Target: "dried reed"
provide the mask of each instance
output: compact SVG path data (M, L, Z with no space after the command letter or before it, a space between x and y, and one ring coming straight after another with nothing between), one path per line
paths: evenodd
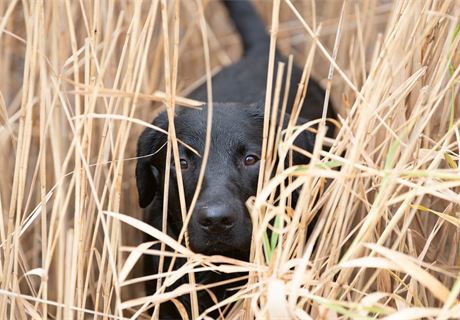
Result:
M220 308L227 319L336 319L340 318L435 319L460 318L460 199L459 144L460 4L457 0L341 1L287 0L255 1L271 30L272 51L276 45L304 66L305 82L312 75L322 80L339 112L335 141L324 137L324 121L320 120L317 143L308 166L285 168L273 159L288 157L295 137L302 130L312 130L313 122L281 132L279 128L266 126L263 171L258 195L248 201L254 228L251 262L193 254L187 247L186 234L181 244L142 222L134 179L135 150L138 134L165 105L171 118L175 105L199 106L183 96L199 83L209 82L209 101L213 101L209 78L222 66L237 59L241 47L221 6L217 1L55 1L0 1L0 148L0 242L0 318L5 319L68 319L149 317L145 311L162 301L173 299L182 294L192 295L194 319L207 317L197 313L196 292L211 287L193 283L193 272L208 270L231 273L247 271L249 282L232 297L210 309ZM172 255L148 249L151 244L142 242L143 231L175 250L173 256L190 258L180 270L142 276L138 262L144 254ZM285 108L280 76L275 85L266 90L277 98L265 100L267 120L276 108ZM166 293L165 286L184 274L191 276L191 285ZM143 281L160 278L158 294L148 298L143 296ZM171 125L169 149L177 166L177 140ZM295 209L290 207L290 195L296 187L302 189ZM290 66L276 66L272 60L268 70L281 69L279 74L289 78ZM182 205L184 221L189 219L191 210ZM275 202L274 191L280 186L281 192ZM332 146L328 152L322 150L321 144ZM315 217L315 228L308 228Z

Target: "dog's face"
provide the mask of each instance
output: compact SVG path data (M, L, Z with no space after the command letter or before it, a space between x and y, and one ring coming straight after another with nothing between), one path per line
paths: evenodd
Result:
M263 107L254 106L245 106L230 104L214 104L210 150L202 187L188 226L188 232L191 249L197 252L207 254L218 254L246 260L249 254L252 229L252 225L245 203L249 197L256 194L261 152L263 121ZM182 173L186 205L188 210L196 189L202 163L202 156L204 151L207 122L207 109L205 105L201 110L182 108L178 109L174 121L177 137L180 141L194 149L198 154L179 142L180 168L175 167L173 159L171 160L168 202L168 224L178 231L182 226L177 178L178 169ZM136 170L137 181L141 207L147 207L156 197L156 201L163 201L166 160L166 135L151 129L146 129L139 140L138 151L139 160ZM167 131L168 122L164 112L154 121L155 125ZM311 145L312 141L310 136L305 143ZM162 215L161 210L153 214Z

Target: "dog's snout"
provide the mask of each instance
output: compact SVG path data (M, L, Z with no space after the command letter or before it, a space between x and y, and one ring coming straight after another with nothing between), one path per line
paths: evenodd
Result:
M197 213L198 215L197 220L201 227L206 230L210 232L218 232L225 231L233 227L235 220L235 215L230 208L224 205L216 205L212 206L205 206L200 208Z

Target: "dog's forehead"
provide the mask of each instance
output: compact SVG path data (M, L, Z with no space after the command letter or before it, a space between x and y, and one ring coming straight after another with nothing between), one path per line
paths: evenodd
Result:
M219 141L223 142L230 139L237 140L258 140L262 138L263 116L255 105L244 105L217 103L213 106L212 119L212 138L215 142ZM188 108L182 108L176 113L175 122L176 130L179 136L190 136L194 138L202 136L204 140L206 132L208 114L209 108L205 104L200 110Z

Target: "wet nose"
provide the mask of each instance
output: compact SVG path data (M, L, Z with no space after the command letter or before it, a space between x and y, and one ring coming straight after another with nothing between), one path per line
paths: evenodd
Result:
M219 232L226 231L232 228L235 222L235 218L236 216L231 209L224 205L215 205L211 206L201 207L197 213L198 215L197 220L201 227L207 231L212 232Z

